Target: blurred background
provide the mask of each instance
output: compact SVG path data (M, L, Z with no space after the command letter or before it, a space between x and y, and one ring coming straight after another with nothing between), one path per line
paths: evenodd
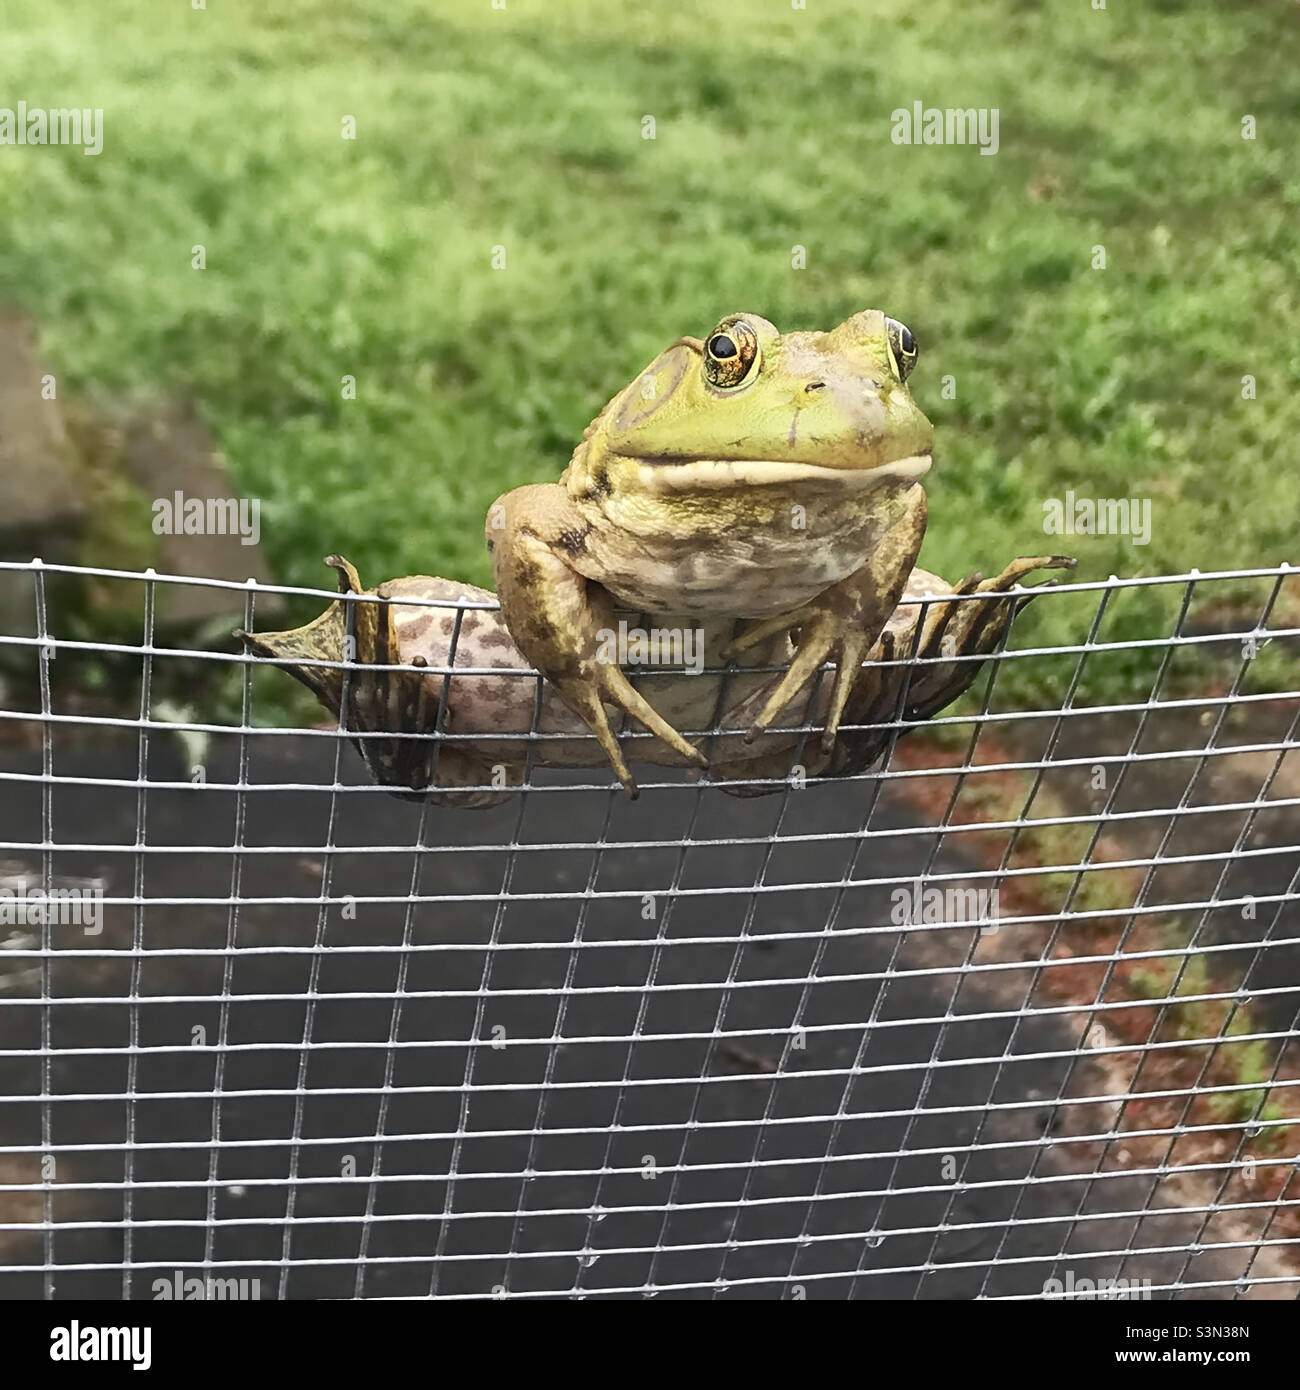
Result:
M1272 564L1295 556L1300 379L1297 225L1300 89L1294 81L1293 3L928 3L596 3L583 0L359 3L277 0L254 4L5 4L0 86L4 103L103 108L103 150L0 148L0 294L28 319L36 362L8 363L11 375L54 373L72 473L51 492L73 519L0 517L4 557L216 569L329 588L322 555L342 551L370 582L413 571L489 583L482 516L501 490L558 476L582 430L607 399L678 334L703 334L724 312L753 309L785 328L827 327L876 305L911 326L923 348L912 390L938 432L924 564L950 578L996 570L1016 553L1073 552L1085 579ZM160 553L149 506L196 448L213 454L237 494L261 501L260 556ZM999 149L892 143L891 112L914 105L998 110ZM1044 501L1076 497L1149 499L1151 536L1044 536ZM1110 616L1121 636L1166 630L1180 594L1174 586L1126 597ZM1056 602L1025 615L1035 641L1077 640L1078 615ZM1094 666L1096 692L1137 689L1150 675L1137 656ZM8 391L0 427L10 439L31 391ZM1252 613L1268 591L1257 583L1229 591ZM1265 650L1254 678L1269 681L1280 654Z

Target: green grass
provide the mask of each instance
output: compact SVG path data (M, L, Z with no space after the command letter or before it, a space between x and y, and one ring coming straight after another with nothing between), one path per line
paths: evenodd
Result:
M509 0L509 9L414 0L274 0L193 11L181 0L65 0L8 14L0 61L2 102L105 108L105 153L0 148L0 289L39 317L43 348L68 386L87 395L179 391L199 400L244 490L263 499L263 535L284 581L328 585L320 557L341 550L372 580L414 570L489 582L481 519L499 491L558 475L585 424L608 398L675 335L704 332L722 313L748 307L787 327L831 326L861 307L879 306L911 325L924 349L912 388L938 432L925 565L953 578L1024 553L1071 550L1087 578L1293 561L1300 502L1300 298L1295 294L1300 194L1300 87L1294 82L1294 7L1280 0L1089 4L843 3L666 4ZM1152 498L1152 540L1043 536L1042 502L1070 488L1084 496ZM1001 152L890 143L890 111L913 103L999 108ZM1117 602L1109 636L1162 636L1179 597L1172 589ZM1020 640L1078 641L1092 602L1039 602ZM1133 659L1096 668L1096 691L1139 686L1151 664ZM1241 399L1244 373L1257 377L1258 400ZM190 269L193 244L206 246L207 270ZM1245 113L1258 120L1257 140L1240 138ZM356 116L358 139L341 139L343 116ZM358 399L342 399L343 375L357 377ZM807 269L791 269L793 246L807 247Z

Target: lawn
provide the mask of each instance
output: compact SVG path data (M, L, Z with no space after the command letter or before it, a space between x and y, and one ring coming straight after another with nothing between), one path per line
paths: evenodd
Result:
M264 544L280 579L325 584L322 555L341 550L371 579L418 570L489 582L481 521L492 498L514 484L556 478L593 413L668 341L746 307L786 327L829 327L861 307L878 306L912 326L923 350L912 388L938 433L924 564L952 578L1029 552L1072 551L1085 579L1299 560L1300 312L1298 281L1300 90L1294 79L1295 6L1285 3L928 3L602 3L562 0L459 3L285 0L194 10L182 0L65 0L6 11L0 103L104 108L104 151L0 149L0 293L33 311L60 379L87 396L177 392L198 401L245 491L262 499ZM914 104L998 110L999 150L891 143L891 112ZM1044 502L1066 494L1151 501L1151 538L1043 535ZM1118 635L1161 636L1178 597L1173 588L1134 594L1116 613ZM1081 606L1041 602L1025 619L1035 642L1078 640ZM1108 668L1102 685L1137 688L1144 675L1132 664Z

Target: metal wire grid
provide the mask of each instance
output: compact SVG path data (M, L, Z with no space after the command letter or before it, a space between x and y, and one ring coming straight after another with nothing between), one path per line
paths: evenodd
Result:
M35 732L39 747L4 758L0 848L47 887L92 868L106 881L104 938L72 943L53 925L0 940L0 1066L0 1288L149 1298L156 1276L256 1277L262 1296L510 1297L627 1295L1034 1298L1065 1277L1065 1296L1088 1296L1087 1279L1138 1279L1144 1296L1296 1295L1294 1208L1297 961L1297 692L1248 692L1249 637L1292 642L1300 632L1277 618L1289 567L1061 586L1039 601L1092 606L1078 643L996 652L975 709L931 721L966 741L963 752L931 764L890 753L873 772L749 803L662 772L632 809L601 774L529 773L510 805L485 813L398 804L366 780L339 729L259 727L250 658L156 644L155 591L166 583L242 589L245 628L254 629L262 586L30 563L0 566L0 584L29 586L33 629L0 637L0 657L22 654L37 673L38 708L0 710L0 727ZM48 575L134 581L143 601L139 643L78 641L61 633ZM138 660L138 717L56 708L50 663L80 651ZM160 670L242 664L239 720L161 719L151 697ZM890 920L890 891L906 884L998 890L997 951L978 925ZM1162 636L1105 641L1107 611L1130 590L1180 585L1178 614ZM1144 652L1160 657L1145 700L1086 704L1090 662ZM1262 606L1237 632L1187 630L1194 599L1246 580L1263 586ZM1043 709L995 709L998 672L1011 660L1043 663L1061 697ZM1224 679L1208 694L1165 695L1174 660L1217 653ZM210 773L199 785L164 767L177 732L213 739ZM1044 804L1049 785L1106 770L1101 805ZM1018 808L964 814L972 789L1015 777ZM1090 907L1096 874L1133 874L1121 898Z

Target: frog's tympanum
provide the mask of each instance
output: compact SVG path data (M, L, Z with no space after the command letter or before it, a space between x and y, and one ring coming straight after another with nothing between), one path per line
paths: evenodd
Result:
M931 463L932 428L905 385L918 351L907 327L871 309L826 332L786 333L755 314L729 315L705 339L680 338L613 398L590 425L558 483L519 487L492 504L485 526L501 607L486 590L422 575L363 590L353 567L332 556L346 598L303 630L244 637L251 651L280 660L342 718L379 781L471 806L499 801L532 763L583 767L603 756L582 733L589 729L628 793L637 792L619 738L639 762L699 766L723 781L781 778L796 764L808 775L842 775L867 767L904 726L924 719L965 690L1027 596L1017 581L1032 570L1071 564L1058 556L1016 560L992 582L975 577L954 589L914 566L927 521L921 480ZM625 715L649 732L632 738ZM539 692L530 666L547 678Z

